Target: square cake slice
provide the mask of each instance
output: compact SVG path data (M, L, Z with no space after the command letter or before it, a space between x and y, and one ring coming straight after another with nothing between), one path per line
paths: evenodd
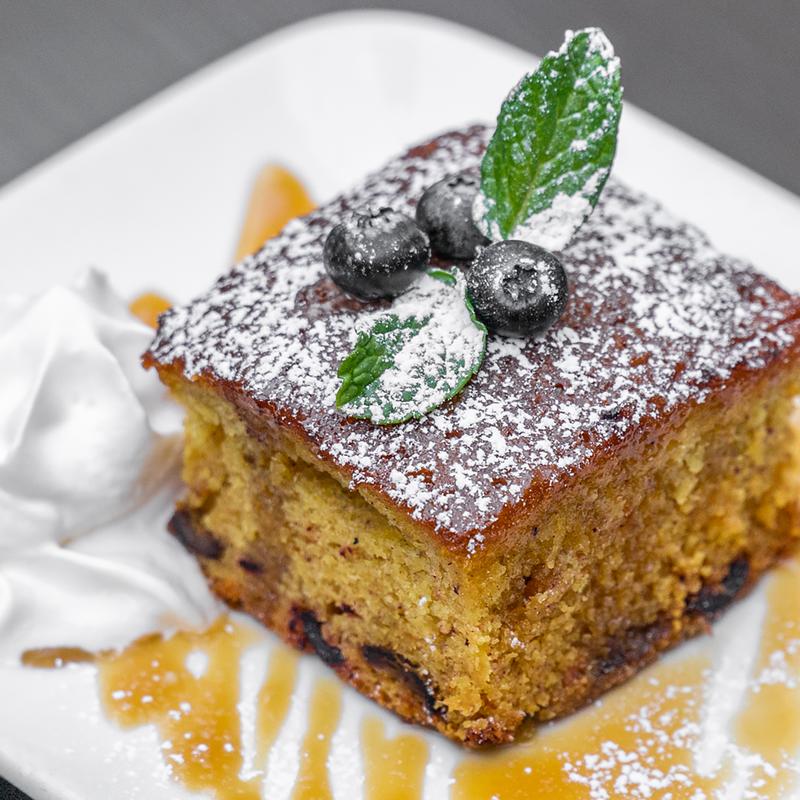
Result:
M386 427L346 419L335 407L338 362L351 350L362 305L342 294L323 271L322 246L329 229L347 210L387 206L411 213L424 188L447 175L478 166L490 132L479 125L419 145L317 211L288 225L281 235L219 279L205 295L166 314L146 359L187 410L184 473L188 490L170 528L199 559L215 592L300 648L312 649L344 679L381 704L470 746L512 741L530 720L546 720L570 712L631 675L676 643L701 631L797 541L800 456L795 398L800 390L800 300L745 264L718 253L700 232L618 182L610 181L593 216L559 255L569 277L571 297L561 320L538 339L490 337L484 366L458 397L419 420Z

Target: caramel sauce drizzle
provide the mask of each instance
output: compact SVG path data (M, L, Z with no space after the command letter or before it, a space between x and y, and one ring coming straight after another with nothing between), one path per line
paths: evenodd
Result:
M124 729L152 723L158 729L165 758L175 779L191 790L211 792L217 800L258 800L262 795L267 757L287 714L297 677L298 656L286 648L276 648L271 655L268 672L258 692L256 723L256 765L261 769L246 781L240 777L243 765L240 715L237 707L240 693L240 662L244 649L255 641L255 633L223 617L204 633L179 633L169 639L153 636L139 640L123 651L98 659L100 693L107 715ZM301 747L299 772L292 797L296 800L322 800L332 797L327 769L331 740L341 716L341 688L336 680L326 679L316 682L310 703L308 728ZM203 661L202 670L191 666L192 659Z
M296 682L298 661L297 653L287 648L279 647L273 650L270 659L269 671L259 691L257 701L256 738L256 764L265 765L270 751L288 711Z
M291 800L329 800L333 797L328 776L327 762L329 757L332 737L335 732L341 713L341 688L337 680L325 678L317 681L314 687L310 704L308 727L301 748L299 770Z
M361 744L364 761L365 779L365 800L416 800L422 796L425 771L428 760L428 746L424 739L414 734L402 734L392 738L386 737L382 721L375 717L366 717L361 725Z
M316 207L301 182L291 172L280 166L271 164L264 167L259 173L252 188L245 217L235 255L237 261L258 250L270 238L278 234L291 219L308 213Z
M752 752L759 755L775 768L775 773L763 776L764 784L758 790L766 797L785 798L798 781L796 769L800 737L800 673L800 561L795 560L782 565L773 573L768 591L768 607L753 675L744 705L733 724L736 740ZM775 670L780 674L777 678L770 676Z
M59 669L74 664L85 663L94 663L96 659L95 654L82 648L74 647L47 647L27 650L22 653L20 660L24 666L43 669Z
M145 292L133 299L129 305L129 309L132 314L141 320L145 324L154 329L158 327L158 318L172 306L171 302L162 296L153 292Z

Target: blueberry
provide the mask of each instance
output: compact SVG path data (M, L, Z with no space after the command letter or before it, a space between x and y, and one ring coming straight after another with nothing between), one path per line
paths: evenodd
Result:
M566 305L568 292L566 275L560 261L551 253L535 245L522 241L509 240L492 244L481 251L467 273L467 285L477 315L493 332L513 336L527 336L542 332L558 320Z
M472 259L478 247L486 245L490 241L477 229L472 216L472 207L479 188L479 178L469 173L462 173L441 180L427 188L417 205L416 218L418 225L428 234L433 252L438 256L455 259Z
M382 208L376 212L355 213L333 228L326 239L323 252L324 265L332 280L347 293L365 301L398 296L406 290L427 267L430 257L430 249L428 239L411 218L390 208Z

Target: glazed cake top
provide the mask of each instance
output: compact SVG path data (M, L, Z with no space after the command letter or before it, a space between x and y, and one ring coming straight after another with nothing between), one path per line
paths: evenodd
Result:
M426 187L449 174L477 166L491 131L480 126L445 135L415 148L305 218L293 221L260 251L223 275L205 295L164 315L149 355L162 365L176 364L189 376L203 375L236 386L282 424L301 429L318 455L336 465L354 485L369 484L468 554L483 546L499 516L580 471L594 457L635 430L647 417L656 418L689 401L700 402L729 379L738 365L757 370L797 338L798 300L742 263L717 253L699 230L674 218L654 201L610 180L594 213L560 256L570 280L570 299L562 319L541 337L527 340L490 336L484 366L459 397L419 420L389 427L345 419L336 409L337 366L355 343L354 323L365 307L343 295L327 277L321 260L324 237L346 211L387 206L410 213Z

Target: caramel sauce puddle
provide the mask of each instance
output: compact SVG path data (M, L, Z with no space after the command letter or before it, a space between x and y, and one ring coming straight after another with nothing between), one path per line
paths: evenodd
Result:
M108 716L124 729L153 723L159 732L163 753L173 777L192 791L209 791L219 800L254 800L262 796L267 757L287 714L297 679L298 657L294 652L280 646L271 653L268 671L257 695L255 762L261 770L245 781L240 777L243 765L240 715L237 707L240 695L240 661L244 650L256 640L255 633L223 617L204 633L179 633L167 640L158 635L141 639L120 653L101 657L98 662L100 695ZM327 769L330 740L338 724L341 702L339 684L327 679L317 683L310 706L309 728L300 755L300 770L293 798L331 798ZM205 662L193 667L192 660Z
M180 632L168 639L158 634L141 637L122 651L94 654L79 648L47 648L24 652L22 659L24 665L41 668L60 668L72 663L94 663L98 670L98 691L107 716L123 729L151 724L158 730L163 757L173 778L191 791L209 792L218 800L258 800L266 777L263 768L248 779L242 779L243 758L239 709L240 689L240 662L244 650L258 639L253 631L222 617L205 632ZM298 658L294 652L280 646L271 653L268 670L257 695L255 740L256 766L265 767L267 757L286 716L296 682ZM315 786L323 786L327 780L325 758L311 757L309 771ZM317 707L312 703L312 716Z
M240 663L244 650L258 639L254 631L222 617L204 632L180 632L168 639L158 634L142 637L122 651L93 654L78 648L50 648L26 651L21 661L30 667L59 668L71 663L93 662L97 666L99 694L107 716L124 730L153 724L160 735L162 753L172 777L192 792L210 792L218 800L257 800L262 797L267 757L288 712L297 677L298 656L288 648L278 647L272 651L268 670L257 695L255 758L259 770L246 780L240 776L244 765L241 736L240 697ZM341 715L341 688L337 680L327 678L316 681L309 706L308 727L300 751L300 766L292 797L296 800L325 800L332 797L327 767L331 743Z
M162 753L173 777L190 790L198 792L212 790L217 800L257 800L260 796L260 778L240 779L243 763L240 719L237 707L239 699L239 662L244 648L255 640L253 633L222 618L204 633L179 633L168 639L157 636L144 637L121 652L100 658L98 679L100 695L108 716L122 728L133 728L148 724L156 726L162 743Z

